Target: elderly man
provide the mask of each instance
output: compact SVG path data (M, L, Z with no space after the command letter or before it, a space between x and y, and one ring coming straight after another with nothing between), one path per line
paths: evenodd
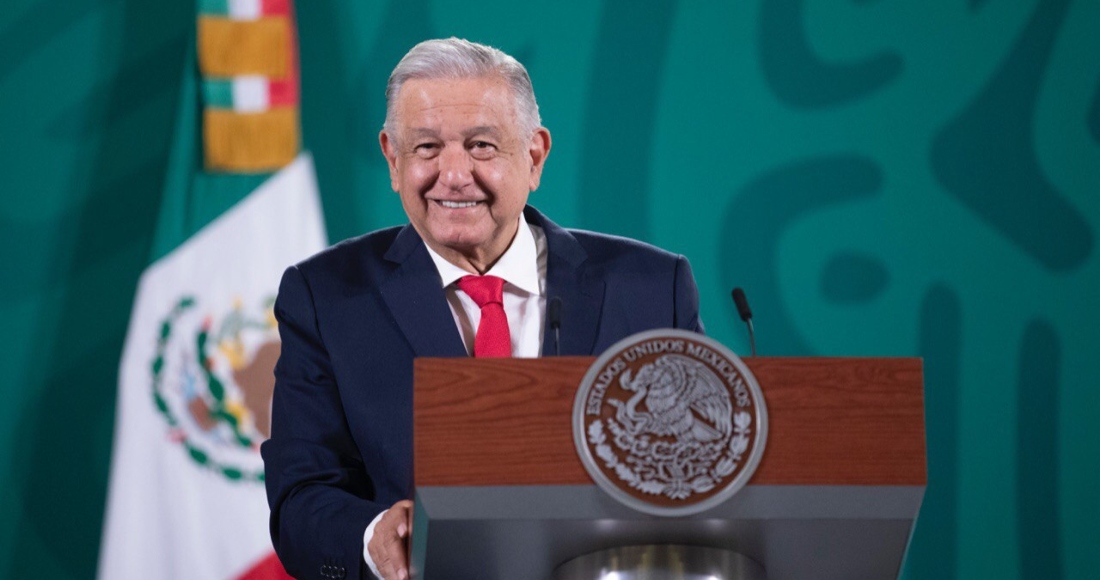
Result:
M387 117L379 142L410 224L349 239L285 271L275 308L283 344L276 370L272 438L263 444L273 543L286 569L299 577L408 577L405 542L411 528L412 465L411 403L412 361L417 356L538 356L559 350L564 355L593 355L635 331L672 327L702 331L695 283L686 259L635 241L560 227L526 204L529 193L537 189L551 144L550 132L542 126L530 80L522 64L496 49L454 38L417 44L397 65L387 85ZM561 300L560 342L557 346L545 323L547 303Z

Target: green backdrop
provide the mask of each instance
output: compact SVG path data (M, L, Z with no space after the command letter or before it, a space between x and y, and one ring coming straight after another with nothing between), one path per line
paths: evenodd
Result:
M531 201L561 224L635 236L689 256L697 275L708 332L743 354L749 344L727 296L734 285L745 287L755 312L761 355L924 356L930 483L905 570L907 578L1088 578L1100 571L1100 356L1100 259L1100 3L1095 0L975 0L929 3L846 0L480 2L330 0L299 3L305 145L313 151L331 240L404 221L377 148L385 77L404 51L423 38L456 35L498 46L528 64L554 145L542 186ZM183 77L193 73L194 2L133 0L14 0L0 12L0 331L0 578L89 578L95 572L112 433L118 361L137 279L145 265L238 199L228 193L182 203L164 197L178 119L186 119ZM169 203L185 210L183 226L156 225Z

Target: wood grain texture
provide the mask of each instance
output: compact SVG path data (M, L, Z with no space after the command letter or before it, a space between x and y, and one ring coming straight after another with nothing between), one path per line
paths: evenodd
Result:
M419 359L415 360L414 425L414 459L417 486L548 485L592 483L577 456L572 433L572 409L577 388L594 357L562 357L533 359ZM922 485L926 483L921 359L908 358L818 358L755 357L743 359L758 380L765 397L769 418L769 432L765 453L751 484Z

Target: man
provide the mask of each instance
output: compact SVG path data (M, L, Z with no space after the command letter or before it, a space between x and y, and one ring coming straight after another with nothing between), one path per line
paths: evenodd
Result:
M561 228L525 203L537 186L551 145L550 133L541 124L530 80L522 65L496 49L453 38L420 43L407 54L392 73L387 88L387 119L379 143L410 223L343 242L285 271L275 309L284 346L276 370L272 436L263 446L274 545L287 571L302 577L370 577L369 568L385 579L408 577L405 544L411 525L412 466L411 391L414 356L536 356L555 352L544 321L548 299L562 300L560 354L593 356L627 335L647 329L674 327L702 331L696 286L686 259L631 240Z

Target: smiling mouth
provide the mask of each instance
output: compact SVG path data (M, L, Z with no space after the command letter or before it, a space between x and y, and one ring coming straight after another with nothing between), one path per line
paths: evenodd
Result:
M453 209L457 209L473 207L482 202L476 201L456 201L440 200L436 200L436 202L446 208Z

